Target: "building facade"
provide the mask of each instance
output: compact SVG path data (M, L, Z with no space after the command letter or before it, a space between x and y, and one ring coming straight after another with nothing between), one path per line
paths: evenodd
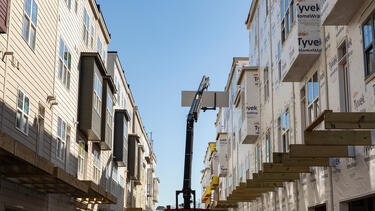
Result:
M207 206L218 208L237 210L304 210L308 211L335 210L374 210L374 157L375 153L370 130L374 128L374 124L362 125L374 116L375 89L373 57L374 23L373 19L375 6L373 1L353 1L337 0L331 1L309 0L302 1L284 0L253 0L246 23L249 31L250 49L248 64L242 65L235 60L232 66L239 66L238 71L232 67L225 89L229 94L229 107L220 110L216 124L217 130L217 151L219 157L218 174L220 181L215 193L219 196L212 196L213 202Z
M158 193L152 190L150 195L151 186L157 186L158 180L155 175L156 157L152 150L151 142L144 129L132 95L125 79L125 74L116 53L107 54L110 41L110 35L99 7L94 0L63 0L47 1L29 0L15 1L5 0L0 2L1 12L0 40L2 61L0 69L1 81L0 141L1 161L0 210L123 210L127 208L137 208L141 210L154 210ZM140 162L136 171L145 176L150 168L149 177L143 176L143 182L136 187L128 176L130 162ZM143 149L144 153L135 161L129 157L129 141L132 135L138 136L137 149ZM137 202L129 205L128 198L138 193Z

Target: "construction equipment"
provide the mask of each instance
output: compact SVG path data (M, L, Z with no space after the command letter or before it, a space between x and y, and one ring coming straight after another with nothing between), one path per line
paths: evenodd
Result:
M176 191L176 209L178 209L178 197L182 192L184 200L184 209L191 209L190 204L191 206L191 196L193 196L194 211L196 208L196 191L191 189L191 172L192 168L193 148L194 124L198 119L199 113L201 109L205 110L212 109L216 108L201 108L201 102L203 94L207 89L209 85L209 77L203 76L203 78L196 93L187 116L186 139L185 155L184 174L183 187L181 191Z

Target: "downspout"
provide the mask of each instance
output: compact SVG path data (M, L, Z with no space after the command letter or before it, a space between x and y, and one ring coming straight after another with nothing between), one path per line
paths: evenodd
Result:
M326 31L324 26L322 26L323 39L322 44L323 59L325 75L325 83L326 101L326 109L327 111L330 107L329 102L329 96L328 77L327 61L326 50ZM332 166L329 166L328 169L328 174L330 186L330 199L331 207L330 205L331 211L335 210L334 209L334 200L333 183L333 179Z

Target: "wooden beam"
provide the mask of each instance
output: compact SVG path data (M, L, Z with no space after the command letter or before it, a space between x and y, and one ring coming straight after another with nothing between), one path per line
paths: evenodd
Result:
M309 173L310 171L311 170L307 167L301 166L303 167L296 167L286 166L282 164L264 163L263 164L263 172L266 173Z
M349 158L354 157L354 153L350 152L349 147L345 146L318 146L296 145L290 145L290 152L289 154L290 158Z
M329 113L325 115L325 124L324 124L326 129L375 129L375 112L336 112L332 113Z
M230 202L235 203L246 202L250 202L256 199L258 197L243 197L229 198L229 196L227 200Z
M300 173L263 173L259 175L258 176L257 180L258 179L261 181L265 181L282 182L287 182L295 180L298 180L300 175L298 174Z
M273 156L273 163L282 163L283 156L287 153L275 153L274 151Z
M274 182L254 180L248 180L247 183L247 187L250 188L264 188L271 187L269 188L273 187L271 188L279 187L283 187L283 183L281 182Z
M320 124L324 121L326 114L331 113L332 113L332 110L324 110L311 124L307 127L306 127L305 131L312 131L314 129Z
M284 166L299 167L329 167L330 165L329 158L289 158L291 159L287 159L283 160L283 164ZM307 173L309 172L304 172Z
M305 144L308 145L334 146L370 146L375 145L375 132L367 131L306 131L304 135L305 137Z
M274 191L274 188L272 187L268 187L270 188L250 188L238 190L233 191L232 193L235 194L252 193L260 193Z

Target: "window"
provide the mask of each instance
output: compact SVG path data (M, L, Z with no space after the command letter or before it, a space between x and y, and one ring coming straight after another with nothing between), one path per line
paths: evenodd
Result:
M84 165L85 149L85 145L82 141L79 143L78 156L78 172L81 174L83 174L84 170Z
M304 134L304 131L307 125L306 122L306 91L304 86L300 91L300 98L301 114L301 134ZM304 136L302 136L302 143L306 143L304 141Z
M307 90L308 106L307 110L308 114L308 122L309 124L316 119L320 111L319 106L319 89L318 76L317 72L315 73L314 73L313 77L308 80L307 85Z
M102 57L103 59L103 47L100 37L96 38L98 39L98 51L99 53Z
M260 160L260 156L259 147L260 147L258 143L255 148L255 172L261 171L260 170L260 165L261 161Z
M93 102L94 108L101 117L101 111L102 93L102 85L99 79L99 78L95 72L94 77L94 87Z
M269 97L269 73L268 68L267 66L264 70L264 100L267 101Z
M67 123L63 121L60 117L58 117L57 128L57 140L56 153L56 157L61 160L64 160L65 158L65 153L67 137Z
M71 54L69 50L62 39L60 39L60 49L59 53L58 70L58 77L59 79L64 85L67 89L70 89L71 68Z
M120 180L119 183L120 181L120 185L123 189L125 185L124 178L123 176L120 176Z
M282 122L281 133L283 152L288 152L289 150L290 131L290 116L288 108L282 115Z
M362 27L363 35L363 43L365 63L365 75L366 77L370 75L374 72L375 72L374 43L374 26L375 22L374 15L372 15L368 20Z
M270 138L270 130L268 130L266 135L265 148L266 153L265 154L266 158L266 162L269 163L271 162L271 153Z
M94 27L92 24L91 29L91 35L90 40L91 38L91 45L90 43L91 47L92 48L93 48L94 40Z
M282 43L284 43L287 37L291 30L291 28L293 24L295 21L295 7L294 0L281 0L281 6L280 4L281 10L281 20L282 18L281 27L281 35Z
M112 177L115 182L119 181L118 180L118 174L117 167L115 166L113 166L112 171Z
M93 153L94 157L93 164L94 170L93 175L94 181L98 183L100 178L101 170L100 171L101 167L100 154L98 150L94 150Z
M124 124L123 129L123 135L126 139L128 136L128 124L124 116L124 122L123 126Z
M113 106L113 102L110 94L107 94L107 109L106 107L107 111L107 123L111 128L112 124L112 118Z
M28 43L31 48L34 49L35 47L36 34L37 22L38 7L34 0L25 0L24 12L23 23L23 36L24 40Z
M78 0L75 0L75 12L77 15L78 11Z
M339 65L339 76L340 84L339 82L340 90L340 96L341 102L340 100L341 108L341 112L350 112L351 108L350 85L350 79L349 66L347 60L347 48L346 41L344 41L340 46L338 49Z
M105 168L105 178L108 179L109 179L109 164L107 164Z
M70 11L71 7L71 0L63 0L66 2L67 6L69 9Z
M88 14L86 9L84 9L84 16L83 31L83 39L87 47L89 39L90 18Z
M350 211L370 211L375 210L375 197L373 196L368 196L365 198L359 199L351 201L347 203L349 209L347 210Z
M16 121L16 128L22 132L26 135L28 134L29 126L28 127L29 113L29 103L30 105L29 99L25 93L19 89L18 92L17 108Z

